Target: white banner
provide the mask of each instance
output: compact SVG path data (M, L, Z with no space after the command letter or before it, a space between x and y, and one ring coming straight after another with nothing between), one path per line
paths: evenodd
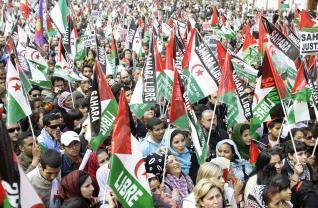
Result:
M310 32L306 32L300 31L300 54L304 55L305 54L310 54L317 53L318 51L318 32L314 33Z

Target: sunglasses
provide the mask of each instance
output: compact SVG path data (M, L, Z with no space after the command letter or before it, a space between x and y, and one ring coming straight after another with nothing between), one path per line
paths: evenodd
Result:
M20 127L15 127L17 128L10 128L6 130L10 133L14 133L15 131L19 132L20 131Z
M48 127L52 129L56 129L60 127L60 125L56 124L58 125L49 125Z
M33 94L30 96L35 97L41 97L41 94Z
M309 140L314 140L317 139L313 136L308 136L304 139Z

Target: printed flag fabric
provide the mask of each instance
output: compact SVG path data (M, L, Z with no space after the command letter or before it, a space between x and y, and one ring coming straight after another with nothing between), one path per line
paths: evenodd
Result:
M172 93L172 97L170 109L170 123L174 124L175 125L179 128L187 130L189 126L188 120L182 94L180 85L178 72L175 68L174 73L174 79Z
M68 22L69 12L69 8L66 0L59 0L55 6L53 8L50 13L50 15L57 28L59 32L63 35L65 34Z
M17 161L17 158L13 151L10 138L3 122L0 120L0 136L1 134L0 143L0 155L1 159L0 164L0 179L1 183L0 188L0 202L3 208L10 207L17 208L21 207L38 208L43 208L45 207L39 196L37 194L27 178L23 170L19 165Z
M221 71L218 62L216 58L213 54L210 48L206 45L196 30L196 36L190 44L193 44L191 53L190 57L189 66L189 73L190 75L188 79L187 87L186 91L190 101L193 104L215 92L218 90L219 81L221 76Z
M112 150L111 148L112 156L110 162L111 169L108 178L108 184L120 202L124 207L140 208L141 207L153 207L152 196L146 174L145 165L140 146L140 143L131 133L129 117L129 110L123 89L120 95L118 110L118 114L115 120L112 141Z
M10 59L8 64L8 68L6 81L7 91L7 107L6 105L7 113L7 123L10 125L15 124L21 119L26 117L32 113L30 106L28 102L24 93L18 71L14 65L13 60Z
M97 60L95 63L94 80L93 78L92 89L90 99L89 113L91 125L91 130L92 136L90 142L92 150L97 150L104 141L110 134L113 128L114 121L117 114L117 104L116 100L114 96L103 72L101 66Z
M35 33L35 41L37 45L42 46L43 46L44 42L44 35L43 18L43 0L40 0L39 3L39 8L38 15L36 20Z

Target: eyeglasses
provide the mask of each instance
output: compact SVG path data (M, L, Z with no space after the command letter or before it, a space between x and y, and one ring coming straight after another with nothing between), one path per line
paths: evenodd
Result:
M48 127L52 129L56 129L60 127L60 125L58 124L54 125L49 125Z
M10 128L6 130L10 133L14 133L15 131L19 132L20 131L20 127L15 127L17 128Z
M41 97L41 94L33 94L30 96L35 97Z
M254 94L254 92L248 92L245 94L253 96Z

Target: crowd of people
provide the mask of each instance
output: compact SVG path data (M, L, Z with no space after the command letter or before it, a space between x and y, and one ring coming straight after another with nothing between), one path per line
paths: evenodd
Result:
M231 128L227 128L227 106L217 100L219 95L215 92L192 106L206 137L210 134L207 156L204 163L199 164L194 146L191 131L178 128L169 122L169 111L161 110L167 108L170 102L158 103L145 112L140 119L132 112L131 132L140 143L150 189L152 194L154 207L195 208L205 207L210 208L236 207L257 208L301 208L318 207L318 167L316 146L318 134L318 127L316 119L297 123L286 136L282 133L287 121L283 119L277 119L264 123L260 140L255 142L250 133L250 122L237 123ZM97 150L92 152L83 167L84 155L90 148L90 129L89 112L94 66L97 55L96 47L89 47L83 59L74 62L74 69L87 78L71 83L62 76L53 76L60 49L59 44L61 37L57 34L53 37L48 38L42 47L42 54L48 66L48 77L52 84L52 89L42 88L33 84L27 95L32 111L29 121L28 117L14 124L7 124L6 128L11 140L13 150L29 180L46 207L80 208L93 207L123 207L107 183L107 178L111 169L110 165L112 133ZM106 34L105 29L115 25L107 19L110 14L116 13L114 20L124 28L129 26L128 19L142 20L149 29L153 18L159 18L162 23L171 17L187 24L190 20L204 38L212 35L202 27L206 22L211 23L213 8L212 3L200 4L193 1L165 1L149 2L137 1L132 3L107 1L95 2L90 6L68 1L72 7L72 17L79 36L83 34L90 20L91 13L81 13L87 9L102 12L98 25L96 22L96 34L108 56L112 54L112 37ZM114 74L105 75L113 94L118 101L120 90L124 90L128 104L136 88L137 80L141 78L149 47L149 37L144 36L142 53L138 54L125 46L125 40L119 36L117 40L117 53L120 60L121 70ZM252 34L257 40L258 30L255 10L245 14L231 6L224 8L218 4L219 16L223 15L235 35L232 40L222 39L221 44L234 54L238 53L244 42L244 26L251 28ZM5 121L7 100L6 93L6 74L11 56L8 47L8 37L4 32L0 30L0 90L1 116ZM294 12L276 12L270 22L289 24L293 21ZM258 145L259 153L256 163L251 163L250 147L252 142ZM249 103L253 102L255 84L247 82L245 90L249 97ZM161 54L164 64L166 56L165 52L169 37L163 35L163 47ZM256 70L261 70L261 61L251 65ZM28 22L22 20L17 22L21 28L25 28ZM154 15L150 8L157 7ZM48 12L53 6L48 2ZM6 10L4 5L2 12Z

